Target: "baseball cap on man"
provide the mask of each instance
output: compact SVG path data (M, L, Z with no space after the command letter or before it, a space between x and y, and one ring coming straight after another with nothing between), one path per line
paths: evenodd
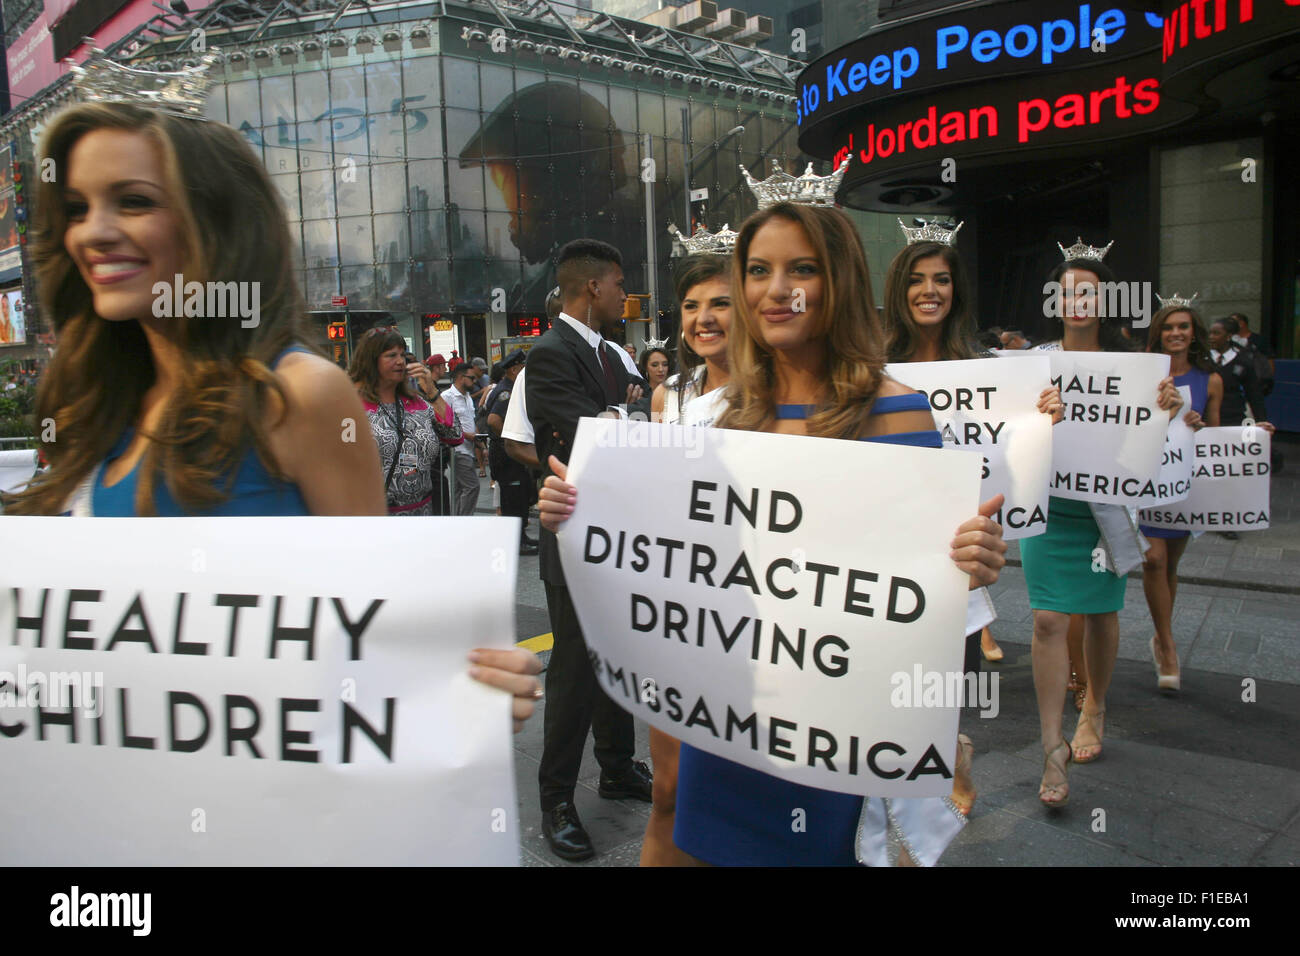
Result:
M431 367L446 363L446 358L440 353L435 353L426 360L426 365Z
M471 359L471 364L485 372L489 370L486 360L481 357L476 357Z

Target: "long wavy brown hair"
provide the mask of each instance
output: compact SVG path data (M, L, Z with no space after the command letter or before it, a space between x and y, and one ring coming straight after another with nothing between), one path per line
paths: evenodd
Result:
M1157 311L1151 321L1146 351L1154 353L1163 353L1162 332L1166 319L1179 312L1187 313L1191 321L1192 333L1192 340L1189 344L1188 353L1189 364L1202 371L1213 372L1217 370L1211 358L1208 334L1203 320L1198 311L1191 307L1183 305L1169 305Z
M251 446L271 475L283 479L269 450L268 434L283 415L285 394L271 367L287 347L302 343L305 306L293 273L293 243L277 193L261 161L236 130L219 123L193 120L123 104L84 104L65 109L48 127L39 150L60 173L57 182L38 182L32 251L40 301L58 333L58 346L38 389L36 420L53 419L56 439L41 445L51 468L5 506L12 514L58 514L75 488L108 454L121 435L140 420L143 398L156 380L153 356L138 321L107 321L95 313L92 294L63 243L68 224L64 196L70 150L84 135L99 129L125 130L147 136L160 151L169 203L181 222L183 281L260 282L260 322L246 329L239 320L175 316L175 340L185 357L176 388L142 458L135 504L137 515L155 514L154 492L160 480L187 512L206 510L230 498L236 466Z
M889 360L902 362L910 361L920 345L921 333L912 315L908 300L911 274L917 261L934 256L942 257L952 278L952 293L949 312L944 318L940 336L940 353L943 360L973 359L977 356L972 344L975 334L975 323L971 308L971 295L960 257L952 247L938 242L922 242L908 245L895 256L886 274L884 307L882 317Z
M363 334L353 354L349 368L349 375L364 400L376 404L380 402L378 391L379 378L378 361L383 353L394 347L406 349L405 339L393 328L373 328ZM403 377L396 387L396 394L406 399L418 399L407 378Z
M773 218L783 218L801 226L813 247L823 276L823 291L816 334L823 336L828 374L817 411L806 420L807 434L826 437L856 438L864 432L873 400L884 377L884 337L875 307L867 261L857 232L848 218L835 209L780 202L749 217L741 227L732 263L733 323L728 338L728 356L731 374L726 393L727 406L716 424L720 427L757 431L767 430L776 420L774 354L761 337L758 320L748 305L744 287L750 246L757 232Z

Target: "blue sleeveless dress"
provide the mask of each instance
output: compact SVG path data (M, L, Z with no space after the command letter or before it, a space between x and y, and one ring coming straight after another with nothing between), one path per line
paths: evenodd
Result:
M234 470L234 482L227 500L214 507L196 513L187 511L174 499L164 482L156 481L154 496L156 514L161 517L236 516L296 516L310 514L297 485L272 478L254 449L250 447ZM109 464L125 453L135 434L135 428L128 428L95 472L91 501L94 517L136 517L135 498L139 477L140 463L118 482L110 487L104 485L104 474ZM290 352L309 350L299 345L285 350L275 361L273 368Z
M1199 415L1204 415L1208 399L1208 384L1211 373L1193 367L1187 372L1173 378L1176 387L1189 387L1191 394L1191 409L1196 411ZM1188 531L1138 525L1141 533L1148 538L1171 539L1181 539L1191 535Z
M674 836L674 843L685 852L714 865L739 866L856 865L856 831L863 806L863 797L798 785L682 744L680 750ZM931 410L925 397L917 393L876 399L872 414ZM881 435L861 440L941 449L943 445L938 430ZM778 418L806 418L814 406L778 406ZM793 832L791 822L793 808L803 808L806 832Z

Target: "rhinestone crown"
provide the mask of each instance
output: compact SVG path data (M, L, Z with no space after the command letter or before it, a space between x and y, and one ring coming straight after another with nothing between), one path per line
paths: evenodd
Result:
M965 222L959 222L956 227L949 229L937 222L928 222L918 218L919 227L911 228L907 227L901 219L897 220L907 239L907 245L923 242L938 242L952 247L956 234Z
M1064 257L1064 261L1072 261L1078 259L1088 259L1096 261L1102 261L1115 241L1113 240L1103 248L1084 244L1081 238L1077 238L1076 243L1067 249L1058 242L1057 244Z
M813 166L810 162L802 176L795 177L782 170L777 160L772 160L774 173L764 181L756 181L742 164L740 168L761 210L780 202L830 206L835 204L835 195L845 174L852 155L846 155L838 169L828 176L818 176L813 171Z
M154 109L187 118L203 119L205 102L210 87L214 80L210 68L221 60L215 47L210 49L198 66L189 67L177 72L162 72L129 68L115 62L105 56L102 50L92 47L92 52L83 64L71 66L70 71L74 76L73 86L80 100L86 102L124 103Z

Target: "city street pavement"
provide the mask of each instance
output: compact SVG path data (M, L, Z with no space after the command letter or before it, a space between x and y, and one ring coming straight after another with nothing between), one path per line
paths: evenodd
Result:
M1184 559L1173 624L1182 667L1182 692L1171 696L1158 692L1148 646L1152 631L1139 573L1130 576L1121 622L1119 656L1108 701L1103 758L1089 765L1072 765L1070 806L1050 812L1036 800L1042 762L1030 658L1032 620L1016 547L993 593L1000 618L992 628L1006 659L982 668L997 675L997 717L982 718L974 708L964 711L961 726L975 744L974 777L979 793L969 824L947 850L941 865L1101 866L1294 866L1300 858L1300 565L1300 441L1278 442L1287 457L1287 469L1271 481L1271 529L1243 534L1234 542L1210 533L1191 543ZM636 866L649 809L643 802L602 800L596 793L598 770L589 741L575 802L599 854L581 866ZM541 710L514 741L524 865L569 865L551 855L541 832L536 769L542 746ZM521 558L517 603L517 639L523 640L550 632L536 557ZM637 722L638 759L649 759L646 725ZM479 511L490 514L491 493L484 479ZM1071 737L1076 715L1068 702L1065 727Z

